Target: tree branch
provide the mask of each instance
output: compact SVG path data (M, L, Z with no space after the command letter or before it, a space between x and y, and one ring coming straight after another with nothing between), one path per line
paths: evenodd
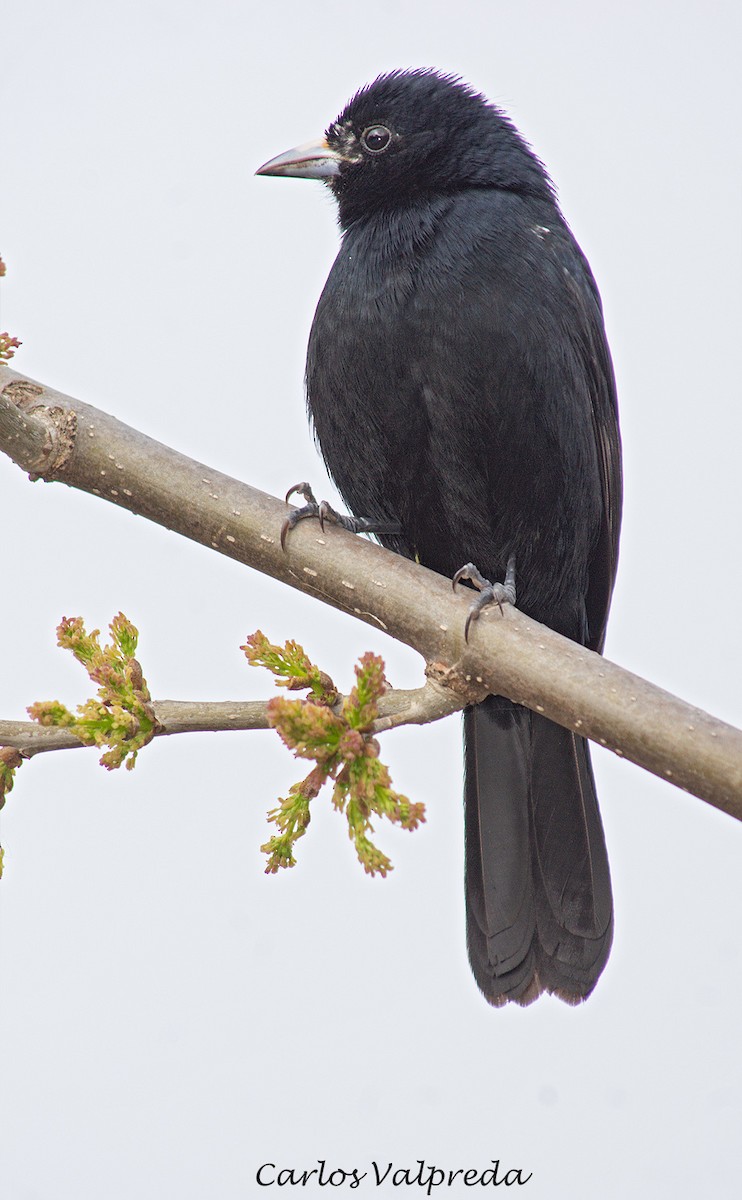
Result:
M593 740L742 820L742 733L540 625L513 608L485 613L474 628L469 646L462 636L469 601L452 593L450 580L332 526L322 533L314 522L304 522L289 537L286 554L280 550L279 533L286 509L280 501L186 457L93 408L0 366L0 447L37 480L60 481L115 503L271 576L379 628L416 649L428 662L428 673L466 704L491 693L502 694Z
M158 726L154 736L162 737L186 733L244 731L270 728L266 701L200 702L163 700L154 702L153 707ZM430 723L463 708L465 701L434 681L418 689L392 689L378 701L379 716L372 724L370 732L379 733L400 725ZM36 722L0 720L0 745L19 749L28 759L40 753L68 749L91 749L66 728L42 726ZM335 707L339 709L344 699L341 694Z

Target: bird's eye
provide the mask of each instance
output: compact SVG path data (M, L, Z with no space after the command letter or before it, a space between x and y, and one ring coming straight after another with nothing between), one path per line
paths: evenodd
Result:
M391 131L386 127L382 125L375 125L364 130L360 137L360 141L363 148L372 154L379 154L385 151L391 143Z

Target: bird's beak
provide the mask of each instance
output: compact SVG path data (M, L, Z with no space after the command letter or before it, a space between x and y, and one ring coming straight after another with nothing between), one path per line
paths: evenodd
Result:
M306 143L289 150L268 161L256 171L256 175L293 177L313 179L328 179L338 174L342 160L340 155L330 147L325 138L321 138L313 142Z

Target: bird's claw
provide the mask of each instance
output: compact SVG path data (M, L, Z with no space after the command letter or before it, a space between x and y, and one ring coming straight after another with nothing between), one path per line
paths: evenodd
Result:
M326 500L319 503L318 514L321 529L324 531L324 525L325 521L335 524L347 529L351 532L356 532L355 522L352 518L346 517L336 512Z
M318 502L309 483L304 481L290 488L285 497L286 504L294 494L300 494L307 502L301 507L293 509L284 522L281 529L280 539L281 547L285 552L287 535L300 521L309 518L317 518L324 533L325 522L337 525L353 533L362 532L365 522L356 519L339 513L326 501Z
M304 481L291 487L286 494L285 501L287 505L294 494L301 494L307 502L303 507L293 509L285 520L281 528L280 537L281 548L285 551L287 534L303 519L311 517L320 517L321 524L320 507L308 482Z
M310 484L305 481L292 486L287 492L285 496L285 503L289 503L290 499L294 494L298 494L302 495L308 505L312 505L317 506L317 502Z
M465 641L468 641L471 622L478 619L481 611L492 603L496 603L502 612L503 604L516 604L515 570L515 558L512 554L508 560L504 583L492 582L485 578L473 563L467 563L456 572L452 580L452 586L454 590L461 581L466 580L472 583L480 592L470 606L465 625Z

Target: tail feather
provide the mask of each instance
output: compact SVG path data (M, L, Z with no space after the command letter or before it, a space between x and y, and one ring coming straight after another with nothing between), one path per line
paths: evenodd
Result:
M498 1006L510 1000L527 1005L543 991L553 992L573 1004L590 994L607 960L612 938L612 903L608 863L587 741L533 713L499 697L491 697L465 713L466 908L469 957L476 981L490 1003Z

